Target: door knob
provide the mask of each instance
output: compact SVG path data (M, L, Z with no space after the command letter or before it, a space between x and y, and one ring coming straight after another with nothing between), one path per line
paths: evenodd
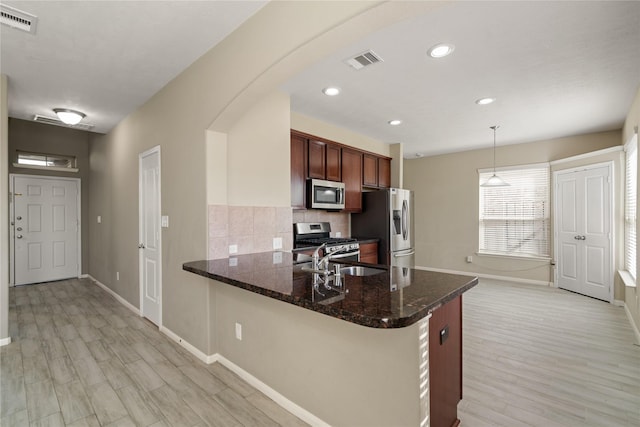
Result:
M138 248L142 249L146 248L145 247L144 243L140 243L138 246Z
M573 237L575 238L573 239L577 240L581 240L581 236L577 235Z
M22 239L23 236L21 235L17 235L16 238L18 239Z
M22 231L23 230L22 227L17 227L17 231Z
M20 220L22 220L22 218L23 217L19 216L15 219Z

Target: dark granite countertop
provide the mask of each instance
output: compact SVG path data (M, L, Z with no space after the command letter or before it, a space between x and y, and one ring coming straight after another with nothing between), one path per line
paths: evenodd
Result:
M368 276L342 276L342 288L327 290L320 285L320 293L313 288L313 274L302 270L301 266L294 263L295 254L283 252L267 252L236 256L223 259L194 261L183 264L184 270L237 287L349 322L373 328L399 328L409 326L476 285L478 281L476 277L449 274L422 270L380 266L382 273Z

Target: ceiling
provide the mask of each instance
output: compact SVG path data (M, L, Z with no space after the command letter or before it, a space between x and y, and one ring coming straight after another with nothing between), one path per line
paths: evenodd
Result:
M291 110L371 137L386 143L403 143L405 157L425 156L491 146L494 137L489 126L498 124L497 145L514 144L593 132L620 129L640 84L640 2L591 1L509 2L460 1L443 3L428 13L382 29L347 47L342 48L285 82L280 89L291 95ZM88 114L85 121L94 125L93 131L105 133L264 5L266 1L87 2L29 1L6 1L2 2L39 17L35 36L1 25L1 71L9 76L9 116L30 120L37 114L53 117L52 107L75 108ZM367 50L373 50L383 61L357 71L343 61ZM455 44L455 50L449 57L434 59L425 54L431 46L443 42ZM326 97L320 90L333 84L343 91L336 97ZM474 101L483 97L497 98L493 104L479 107ZM401 119L401 126L388 126L390 119Z
M24 1L2 0L2 3L37 17L36 33L32 34L1 24L1 71L8 76L8 108L10 117L32 120L36 114L54 118L53 107L68 108L84 112L88 116L82 121L93 125L92 132L106 133L129 114L137 109L170 81L202 55L223 39L263 6L268 0L254 1Z

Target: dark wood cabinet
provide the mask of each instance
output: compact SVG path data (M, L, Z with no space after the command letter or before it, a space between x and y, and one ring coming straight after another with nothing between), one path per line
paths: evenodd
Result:
M341 147L333 144L326 144L326 179L332 181L336 181L341 182L342 178L342 158Z
M365 153L363 156L363 186L367 187L384 188L390 187L390 178L391 160L388 158L376 156L372 154Z
M368 243L360 243L360 262L374 264L378 264L378 242L372 242Z
M378 187L378 159L376 156L369 154L363 154L363 185L365 186Z
M318 179L326 179L326 143L310 139L308 142L308 177Z
M390 180L391 172L391 159L378 157L378 187L383 188L389 188L391 185L391 178Z
M362 212L362 162L363 154L359 151L343 148L342 151L342 181L345 185L345 211L350 212Z
M306 189L307 167L307 140L302 136L291 134L291 207L301 209L306 207Z
M457 409L458 402L462 399L462 295L434 311L429 321L429 369L430 411L430 426L458 426Z

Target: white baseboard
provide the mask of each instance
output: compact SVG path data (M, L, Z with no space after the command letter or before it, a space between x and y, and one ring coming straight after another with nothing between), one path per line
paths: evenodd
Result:
M86 277L93 281L100 287L106 291L119 301L119 302L139 316L140 316L140 312L138 308L134 306L123 298L121 296L111 289L87 273Z
M184 348L200 360L208 364L215 363L217 354L211 355L207 355L176 334L166 327L162 326L159 331L166 335L175 342Z
M621 300L617 300L615 299L611 301L611 303L612 305L620 307L624 307L625 306L625 302Z
M85 273L86 274L81 274L77 277L81 279L86 278L90 278L90 275ZM95 280L94 278L93 280Z
M480 278L490 279L494 280L507 281L519 283L536 285L550 287L554 286L553 282L543 281L513 277L495 275L491 275L471 272L465 271L461 271L444 269L427 267L416 266L415 269L439 272L459 275L472 276L476 276Z
M624 308L630 324L633 330L635 338L635 343L636 345L640 345L640 331L635 323L632 315L625 302L624 304Z
M300 419L312 426L325 427L330 427L330 425L308 411L293 402L243 369L219 354L214 354L216 361L235 373L241 378L285 409Z
M3 346L10 344L12 342L11 337L6 337L8 338L4 338L0 339L0 347Z

